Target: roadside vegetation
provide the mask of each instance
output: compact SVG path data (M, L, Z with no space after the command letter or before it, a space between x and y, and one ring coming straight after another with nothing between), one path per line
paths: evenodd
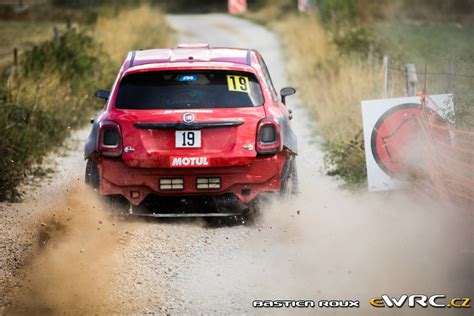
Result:
M46 21L31 22L33 21L0 20L0 40L2 44L0 48L0 67L4 68L12 64L12 49L15 47L19 48L30 49L34 46L51 37L51 33L54 23Z
M267 25L278 33L286 49L289 73L305 104L317 119L318 131L325 141L324 145L326 170L328 174L341 177L349 187L357 187L365 182L366 175L360 104L361 100L381 98L383 76L382 69L382 58L384 54L389 54L392 61L392 73L389 97L406 96L403 68L404 63L414 63L417 67L419 82L418 91L422 90L424 65L428 63L428 72L447 73L448 61L455 61L455 72L473 75L474 49L472 17L474 8L468 1L456 0L443 1L444 12L440 14L435 4L429 1L410 2L401 0L389 2L361 0L320 0L310 12L297 13L296 1L285 0L257 1L250 9L246 17ZM453 83L458 125L464 127L474 127L474 96L472 90L473 78L455 77ZM445 93L447 89L447 76L427 76L427 93Z
M400 68L402 64L407 62L414 63L418 71L419 91L423 88L425 77L423 68L427 65L426 86L428 93L445 93L448 89L448 63L453 62L454 75L452 79L452 92L454 96L455 104L456 127L464 129L474 130L474 89L472 89L474 82L474 23L465 21L460 18L458 22L452 19L444 22L445 17L440 17L434 22L411 20L401 24L390 21L383 23L377 23L374 32L382 46L387 47L393 58L394 67ZM403 77L403 73L394 70L394 77Z
M173 40L173 36L158 8L145 5L121 8L95 8L97 17L93 23L77 23L68 31L63 27L57 37L41 41L41 34L34 38L36 45L20 53L18 66L6 66L1 70L0 85L0 136L0 200L18 200L21 196L19 186L28 175L37 172L44 156L63 143L72 130L85 125L90 117L102 104L92 97L96 89L107 88L111 85L117 70L129 50L165 46L169 46ZM15 25L10 31L1 30L13 39L8 42L11 50L18 41L29 40L29 33L18 31L15 21L2 22L2 26ZM36 25L42 21L30 21ZM45 28L51 25L44 22ZM18 38L11 37L13 32ZM75 15L81 22L80 15Z
M100 42L113 63L115 73L125 57L127 52L134 49L144 49L165 47L169 47L173 46L175 41L173 31L166 23L163 15L158 7L144 4L137 7L132 10L121 10L116 14L99 16L94 27L94 34L96 39Z

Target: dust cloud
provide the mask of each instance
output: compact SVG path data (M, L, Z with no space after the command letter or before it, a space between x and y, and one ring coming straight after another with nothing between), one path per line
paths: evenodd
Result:
M112 217L104 205L97 197L96 193L82 185L75 185L66 196L52 207L42 211L43 216L38 225L38 244L36 252L25 267L20 272L18 276L21 280L21 285L14 295L13 305L6 310L6 314L98 314L104 308L111 290L111 282L113 274L113 253L123 240L126 230L120 220L116 217Z
M435 199L408 189L395 192L372 193L342 191L333 179L322 175L311 163L300 156L300 194L298 198L286 201L275 200L266 205L252 225L241 227L228 227L211 230L212 246L199 248L191 252L194 262L186 267L186 271L180 271L179 289L186 300L200 303L190 306L203 311L227 311L235 309L239 313L301 313L360 315L466 315L472 310L426 308L379 309L370 306L369 300L385 294L397 298L404 294L446 294L446 300L456 297L472 297L474 278L473 211L442 203ZM269 309L261 310L252 308L251 301L263 299L310 299L316 301L328 299L359 300L361 308L357 309Z
M43 212L45 217L39 223L38 251L20 273L22 285L15 294L14 304L6 310L6 314L109 314L115 312L147 310L164 303L152 296L166 287L169 298L197 302L199 306L189 305L190 310L232 311L231 300L237 302L242 311L259 312L250 307L253 299L359 299L362 307L357 310L317 310L318 314L327 312L360 315L394 314L399 315L454 315L463 313L454 309L426 310L404 308L400 310L376 309L369 305L369 299L385 294L395 297L405 294L446 294L447 298L473 296L473 214L406 191L376 194L337 191L337 183L302 164L301 193L297 200L275 201L264 208L254 224L249 226L210 228L201 225L149 222L124 222L110 213L90 190L81 186L74 187L65 198ZM138 299L139 306L125 307L131 294ZM116 273L130 268L129 274L139 278L140 284L126 276ZM137 233L137 240L129 244L127 232ZM162 273L172 267L178 276ZM184 252L190 261L175 254ZM171 308L187 308L185 303ZM113 298L126 298L121 302L115 302ZM116 283L117 276L125 281Z
M440 202L425 195L418 194L408 189L396 192L373 193L361 192L353 193L339 191L324 177L311 178L311 171L306 170L306 177L301 182L301 194L297 199L283 203L274 203L263 210L260 225L264 235L249 246L260 251L267 264L265 270L249 271L250 277L259 279L263 285L259 294L260 298L325 299L360 299L362 310L351 311L351 315L359 313L363 315L386 313L415 315L428 314L456 315L468 312L442 309L425 311L419 309L385 310L375 309L369 305L369 299L385 294L395 297L405 294L446 294L447 298L456 297L471 297L474 293L474 219L472 211ZM348 313L342 309L340 313Z

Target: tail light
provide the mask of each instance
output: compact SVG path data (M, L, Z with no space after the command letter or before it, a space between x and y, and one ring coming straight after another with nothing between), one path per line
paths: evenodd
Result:
M267 154L274 154L281 151L281 142L279 126L275 121L267 118L263 118L259 123L257 129L256 150L258 154L266 155Z
M98 151L103 155L107 157L117 157L121 156L123 150L122 141L122 136L120 126L116 122L110 121L103 121L99 125Z

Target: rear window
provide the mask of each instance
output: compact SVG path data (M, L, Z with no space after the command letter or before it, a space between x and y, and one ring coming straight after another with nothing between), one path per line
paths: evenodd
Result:
M258 80L253 73L219 70L200 70L196 71L162 71L144 72L127 75L121 80L115 105L117 109L183 109L206 108L230 108L259 106L264 103L262 92Z

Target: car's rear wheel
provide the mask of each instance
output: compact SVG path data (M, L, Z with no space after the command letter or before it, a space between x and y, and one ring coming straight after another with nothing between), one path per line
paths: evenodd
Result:
M298 174L297 169L296 156L292 155L286 161L282 175L281 182L281 194L284 198L292 196L296 196L299 192L299 187Z
M294 165L292 173L290 180L291 180L291 189L290 193L295 196L299 194L299 184L298 173L297 169L296 158L294 160Z
M100 187L100 179L99 170L96 164L92 159L88 159L86 164L85 179L85 183L97 192ZM126 212L129 207L129 203L125 198L120 195L109 195L100 197L107 203L108 207L114 211L119 212Z
M100 182L99 171L97 165L90 159L88 159L86 164L85 177L85 183L93 188L93 189L98 190L100 186Z

